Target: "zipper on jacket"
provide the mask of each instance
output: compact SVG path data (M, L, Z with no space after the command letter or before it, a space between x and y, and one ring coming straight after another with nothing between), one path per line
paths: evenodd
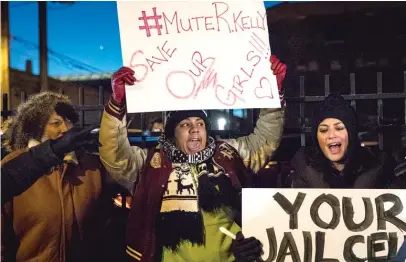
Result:
M60 247L59 246L60 254L60 260L61 262L65 262L66 257L65 250L65 244L66 240L65 231L65 216L63 198L63 194L62 189L63 191L63 180L67 167L67 165L68 164L64 163L59 165L55 168L59 176L58 183L57 182L59 196L61 205L61 228Z

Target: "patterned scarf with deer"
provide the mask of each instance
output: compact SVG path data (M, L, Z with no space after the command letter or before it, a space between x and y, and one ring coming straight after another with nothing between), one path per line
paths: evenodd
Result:
M223 206L233 207L240 191L235 189L228 175L227 170L216 162L214 157L216 146L214 139L210 137L208 145L205 149L193 155L186 155L178 149L168 140L163 137L160 142L166 155L172 162L172 170L165 188L165 192L163 197L160 212L155 223L158 245L175 250L176 250L182 241L189 241L194 244L204 244L204 228L202 212L214 212ZM220 151L223 156L227 156L231 160L238 157L235 150L228 145L224 143L221 147Z

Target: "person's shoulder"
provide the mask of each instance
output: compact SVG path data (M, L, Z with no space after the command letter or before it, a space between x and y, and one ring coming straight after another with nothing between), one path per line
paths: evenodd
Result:
M226 141L220 140L215 140L215 149L219 151L230 151L234 154L239 155L238 150L236 148Z
M311 147L307 147L303 146L304 147L301 147L296 151L295 156L297 155L300 156L305 156L309 150L310 148Z
M309 147L300 147L296 152L293 157L291 161L292 164L295 165L306 165L308 161L307 160L309 156L311 148Z
M393 156L381 150L375 149L376 150L369 149L371 148L362 147L358 153L358 162L359 160L358 172L367 174L375 174L377 180L386 181L390 181L394 179L394 170L396 166L396 162ZM385 181L381 183L386 183Z
M380 150L372 150L368 148L364 147L361 147L359 153L360 160L364 167L368 167L371 168L376 166L395 165L396 162L393 156L384 151Z
M80 151L76 151L76 156L81 168L86 169L102 169L103 167L101 160L99 155L91 152Z
M29 149L28 147L26 148L15 150L6 155L1 161L1 166L2 166L8 162L16 158L22 154L29 151Z

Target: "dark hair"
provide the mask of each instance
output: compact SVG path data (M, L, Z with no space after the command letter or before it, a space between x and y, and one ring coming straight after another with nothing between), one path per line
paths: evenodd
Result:
M149 130L152 130L153 125L156 123L162 123L163 125L163 121L161 117L156 117L158 118L153 118L150 122L149 126Z
M305 152L308 157L309 164L320 171L325 171L325 173L331 174L332 170L332 163L324 154L321 149L317 139L317 134L318 126L325 118L335 118L341 120L345 126L348 133L348 137L349 141L347 151L342 161L345 166L345 170L352 170L356 168L358 164L358 153L361 146L358 137L358 117L353 107L348 103L344 99L340 94L331 94L325 98L325 99L320 106L315 109L312 120L312 127L313 146L305 150Z

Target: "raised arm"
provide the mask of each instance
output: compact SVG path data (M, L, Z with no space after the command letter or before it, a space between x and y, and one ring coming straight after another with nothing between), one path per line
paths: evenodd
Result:
M285 109L283 85L282 84L286 74L286 65L282 63L275 56L271 56L271 69L274 75L276 75L281 103L281 108L275 109L262 109L258 118L254 132L247 136L234 139L223 140L232 146L238 151L246 166L250 168L254 172L258 172L262 167L266 165L274 152L278 148L283 131L284 123L284 113Z
M1 161L1 203L2 205L8 202L14 197L19 195L30 187L43 175L52 167L62 162L63 159L56 156L51 149L49 140L43 143L30 149L23 149L13 152ZM18 153L18 157L14 157ZM9 161L11 156L13 159Z
M284 122L284 109L261 109L260 115L253 133L249 135L235 139L226 139L224 141L234 147L238 151L244 162L244 164L254 172L257 172L270 161L269 160L279 145L283 130Z
M64 155L78 148L89 145L93 145L95 141L90 132L96 127L92 126L80 130L76 129L72 129L67 132L61 137L55 140L48 140L40 144L29 149L24 149L12 152L1 161L1 177L2 181L1 186L1 203L3 204L9 201L14 197L22 193L34 184L40 177L48 172L51 167L63 162Z
M133 76L134 72L129 68L123 67L114 74L112 78L112 82L113 94L103 113L100 129L99 140L101 147L99 148L100 158L108 173L121 185L132 192L135 180L136 181L140 171L143 167L146 159L146 151L138 147L130 145L127 134L125 109L125 84L132 85L137 81Z

